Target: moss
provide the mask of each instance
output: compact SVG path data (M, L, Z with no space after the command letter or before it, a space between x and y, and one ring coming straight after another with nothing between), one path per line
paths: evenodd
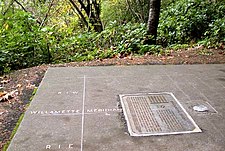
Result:
M9 139L9 141L7 141L7 142L4 146L2 151L7 151L7 149L9 145L11 142L11 141L16 133L18 129L20 124L22 121L25 114L26 113L22 113L18 120L18 122L16 124L15 128L13 130ZM25 110L26 109L29 107L30 103L33 99L33 98L36 93L38 88L37 87L35 88L34 89L32 93L32 97L31 95L30 102L25 106Z
M26 109L30 104L30 103L33 99L38 89L39 88L35 87L32 93L32 96L30 98L30 102L26 105Z
M21 122L22 122L24 116L24 112L20 117L17 123L16 124L16 125L11 134L9 141L6 141L8 142L4 145L3 150L4 151L6 151L12 139L16 133Z

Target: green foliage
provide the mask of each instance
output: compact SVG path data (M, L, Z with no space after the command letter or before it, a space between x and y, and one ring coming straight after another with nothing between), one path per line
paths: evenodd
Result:
M126 5L126 1L124 0L106 0L102 2L102 12L101 16L104 26L106 26L112 21L116 21L121 24L123 24L125 21L132 20L132 15L127 13Z
M164 9L176 1L177 0L162 0L161 3L161 8Z
M106 27L111 21L118 21L116 22L122 25L122 24L130 22L139 23L147 23L148 18L149 4L149 0L108 0L104 0L102 3L102 13L101 15L103 23Z
M204 34L207 38L205 39L209 39L210 42L214 44L216 44L221 41L224 42L225 42L225 17L221 18L219 18L214 20L210 25L209 23L209 27ZM224 7L224 11L225 9L225 5L221 7ZM208 45L210 45L210 43L205 44Z
M0 17L0 27L1 25L0 34L0 69L6 71L12 69L19 69L17 68L27 67L40 64L41 63L45 62L48 60L48 56L46 50L46 45L47 47L46 41L43 34L39 31L35 21L30 14L22 11L16 11L16 13L10 12L9 12L3 16L2 14Z
M96 44L97 46L105 48L105 49L114 47L114 49L118 52L125 52L129 53L133 52L137 52L140 48L144 41L143 42L146 32L145 28L146 30L145 24L132 24L130 23L122 25L117 24L117 22L111 22L110 24L103 32L96 36L97 43Z
M160 45L167 46L173 44L177 44L189 43L192 41L197 41L201 40L205 38L211 38L216 41L224 40L224 24L225 18L224 20L225 8L225 1L216 2L212 2L207 0L180 0L173 3L170 3L170 5L162 10L160 19L159 28L158 27L159 34L158 41Z
M56 44L51 48L51 50L53 57L53 62L56 63L75 61L83 61L97 59L101 59L113 57L119 54L124 56L128 55L132 53L144 53L148 52L150 47L144 44L146 32L146 24L134 24L130 23L121 25L114 21L107 26L104 31L100 33L92 32L75 33L69 37L64 37Z
M212 1L206 0L163 0L158 31L157 45L150 45L146 44L146 40L153 37L146 37L146 26L145 22L148 15L148 4L149 0L143 0L139 1L133 0L106 0L102 1L102 6L101 15L104 26L104 31L97 33L93 31L87 31L83 24L74 12L69 2L61 0L57 1L51 9L48 1L30 1L26 5L33 11L29 13L21 9L19 5L15 6L15 4L11 5L10 0L0 4L0 75L4 72L8 72L12 69L18 69L38 65L44 63L61 63L75 61L82 61L115 57L124 57L131 54L138 54L142 55L148 53L156 53L165 54L171 50L185 49L191 45L199 44L211 47L225 42L225 0ZM204 51L200 54L210 54ZM139 3L142 5L137 5Z
M39 88L35 87L32 93L32 95L29 100L32 101L38 89ZM28 108L30 104L29 102L26 106L26 108Z

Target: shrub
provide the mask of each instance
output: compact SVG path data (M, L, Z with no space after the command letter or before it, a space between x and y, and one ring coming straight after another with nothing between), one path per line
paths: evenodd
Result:
M115 21L109 24L105 30L100 33L92 32L75 33L69 37L64 37L56 44L51 47L51 52L53 56L53 61L56 63L62 62L79 61L98 59L113 57L117 54L130 55L128 54L134 53L147 52L147 48L144 52L142 48L146 48L144 42L146 31L146 24L133 24L131 23L120 25Z
M223 26L220 24L224 24L225 5L225 1L214 2L206 0L180 0L170 4L167 8L163 9L161 13L160 21L158 30L159 32L158 42L164 46L174 44L178 44L189 43L192 41L196 42L205 38L213 37L217 40L221 40L224 39Z
M41 64L39 63L47 62L48 58L47 46L46 42L43 37L42 33L38 30L38 26L36 26L36 21L32 18L30 14L22 11L16 11L16 13L9 12L3 16L3 15L0 16L1 20L0 21L1 28L0 33L0 65L1 71L13 69L17 69L31 66Z

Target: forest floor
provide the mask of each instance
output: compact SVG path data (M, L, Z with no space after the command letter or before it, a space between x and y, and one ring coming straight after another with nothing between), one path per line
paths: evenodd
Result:
M0 77L0 140L0 149L1 151L4 145L10 138L10 136L21 114L25 112L27 107L26 107L29 103L33 92L36 87L38 87L48 67L68 67L91 66L97 66L120 65L150 65L157 64L155 65L178 64L225 64L225 49L207 49L200 47L196 48L191 48L182 50L172 51L165 55L156 55L134 56L128 56L123 58L119 57L111 58L109 59L97 60L86 62L74 62L62 64L52 65L43 65L25 69L14 71L7 75Z

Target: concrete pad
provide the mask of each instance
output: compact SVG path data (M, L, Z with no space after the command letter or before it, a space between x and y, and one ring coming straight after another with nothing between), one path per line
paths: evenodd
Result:
M120 150L135 151L155 150L166 151L170 150L173 151L187 150L194 151L221 151L225 149L225 65L174 65L132 66L86 67L73 68L75 67L49 68L30 106L27 111L21 124L7 151L46 151L50 150L59 151L94 151L116 151ZM121 109L117 107L119 94L145 93L148 92L172 92L203 132L199 133L161 136L139 137L132 137L127 133L126 126L121 116ZM217 112L203 113L199 113L191 109L196 102L207 102Z

